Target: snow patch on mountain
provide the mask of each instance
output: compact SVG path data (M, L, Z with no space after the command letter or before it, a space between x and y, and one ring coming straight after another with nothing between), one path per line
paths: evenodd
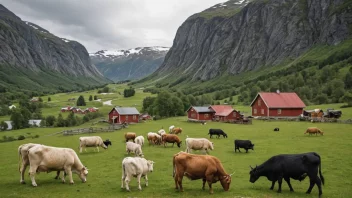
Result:
M126 50L101 50L97 52L93 53L89 53L90 56L97 56L108 57L112 57L127 56L137 54L143 54L143 51L150 51L161 52L165 52L169 50L171 48L167 47L158 46L155 46L151 47L139 47Z

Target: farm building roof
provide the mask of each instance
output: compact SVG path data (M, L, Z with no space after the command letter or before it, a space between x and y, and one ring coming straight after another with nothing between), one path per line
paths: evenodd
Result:
M135 107L115 107L115 110L121 115L133 115L137 114L139 115L140 113L138 111Z
M193 107L194 108L196 112L201 113L213 113L214 111L208 107L196 106L192 106L186 111L188 111Z
M215 116L226 116L230 114L232 111L233 113L234 108L233 110L232 106L228 105L214 105L210 106L211 108L212 109L215 111Z
M302 108L306 107L304 103L295 92L271 93L273 92L261 92L257 94L257 95L254 99L250 105L251 107L258 96L261 96L262 99L268 108Z

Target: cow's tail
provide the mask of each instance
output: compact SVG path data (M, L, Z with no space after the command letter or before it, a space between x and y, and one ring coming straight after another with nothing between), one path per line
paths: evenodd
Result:
M173 159L173 177L175 177L176 168L175 165L175 157L177 156L174 156Z
M319 175L323 185L325 184L325 180L322 174L321 169L321 161L320 154L319 156L316 152L315 154L319 159Z
M18 149L19 160L18 167L19 172L21 172L20 167L21 169L21 154L22 144Z

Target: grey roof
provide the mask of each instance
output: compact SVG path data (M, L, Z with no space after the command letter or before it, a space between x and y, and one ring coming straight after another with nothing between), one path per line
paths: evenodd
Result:
M211 113L216 112L214 111L212 109L208 109L210 108L208 107L194 106L192 107L199 113Z
M115 110L121 115L133 115L137 114L139 115L140 113L138 111L135 107L115 107Z

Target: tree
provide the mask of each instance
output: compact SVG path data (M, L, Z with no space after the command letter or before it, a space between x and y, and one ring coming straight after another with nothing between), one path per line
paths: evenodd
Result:
M57 124L57 127L65 127L66 126L66 122L63 117L61 113L58 115L56 126Z
M3 131L7 130L8 129L8 125L5 121L1 121L0 124L0 130Z
M50 115L46 117L46 126L54 126L56 120L55 116L51 115Z
M349 105L347 106L352 106L352 93L350 92L346 92L343 97L343 102L347 103Z
M31 112L26 108L22 108L21 107L20 112L22 116L22 127L24 128L28 128L29 126L29 121L31 118Z
M95 94L94 96L94 100L97 100L98 98Z
M350 72L348 72L345 76L344 80L345 88L348 89L352 89L352 73Z
M40 97L38 98L39 102L43 102L43 99Z
M124 97L130 97L135 95L135 91L134 88L130 87L129 89L124 89Z
M105 93L109 93L109 87L107 86L105 86L102 91Z
M80 95L77 101L76 105L79 106L86 106L85 100L83 96L81 95Z
M12 129L19 129L23 128L23 121L24 119L20 111L20 109L15 109L12 113L10 119L12 122Z
M89 96L89 101L92 101L93 99L92 95Z
M48 102L52 101L51 100L51 97L48 97Z
M70 112L70 113L67 118L66 121L66 125L69 126L76 126L77 122L76 118L73 112Z
M170 117L170 116L172 113L172 104L170 100L171 96L171 94L170 93L165 91L161 91L156 98L156 99L153 106L154 106L157 114L162 117Z
M157 97L147 97L143 99L142 106L142 110L143 112L147 112L151 114L152 112L152 108L154 107L152 107L156 98Z
M184 107L182 102L180 98L176 97L172 97L171 100L171 111L174 113L170 115L177 116L183 116L184 114Z
M182 95L181 98L180 98L183 104L183 108L184 106L183 110L186 111L191 105L191 104L188 97L186 95Z
M319 104L323 104L328 102L328 98L326 94L321 93L321 94L318 95L315 99L315 101Z

